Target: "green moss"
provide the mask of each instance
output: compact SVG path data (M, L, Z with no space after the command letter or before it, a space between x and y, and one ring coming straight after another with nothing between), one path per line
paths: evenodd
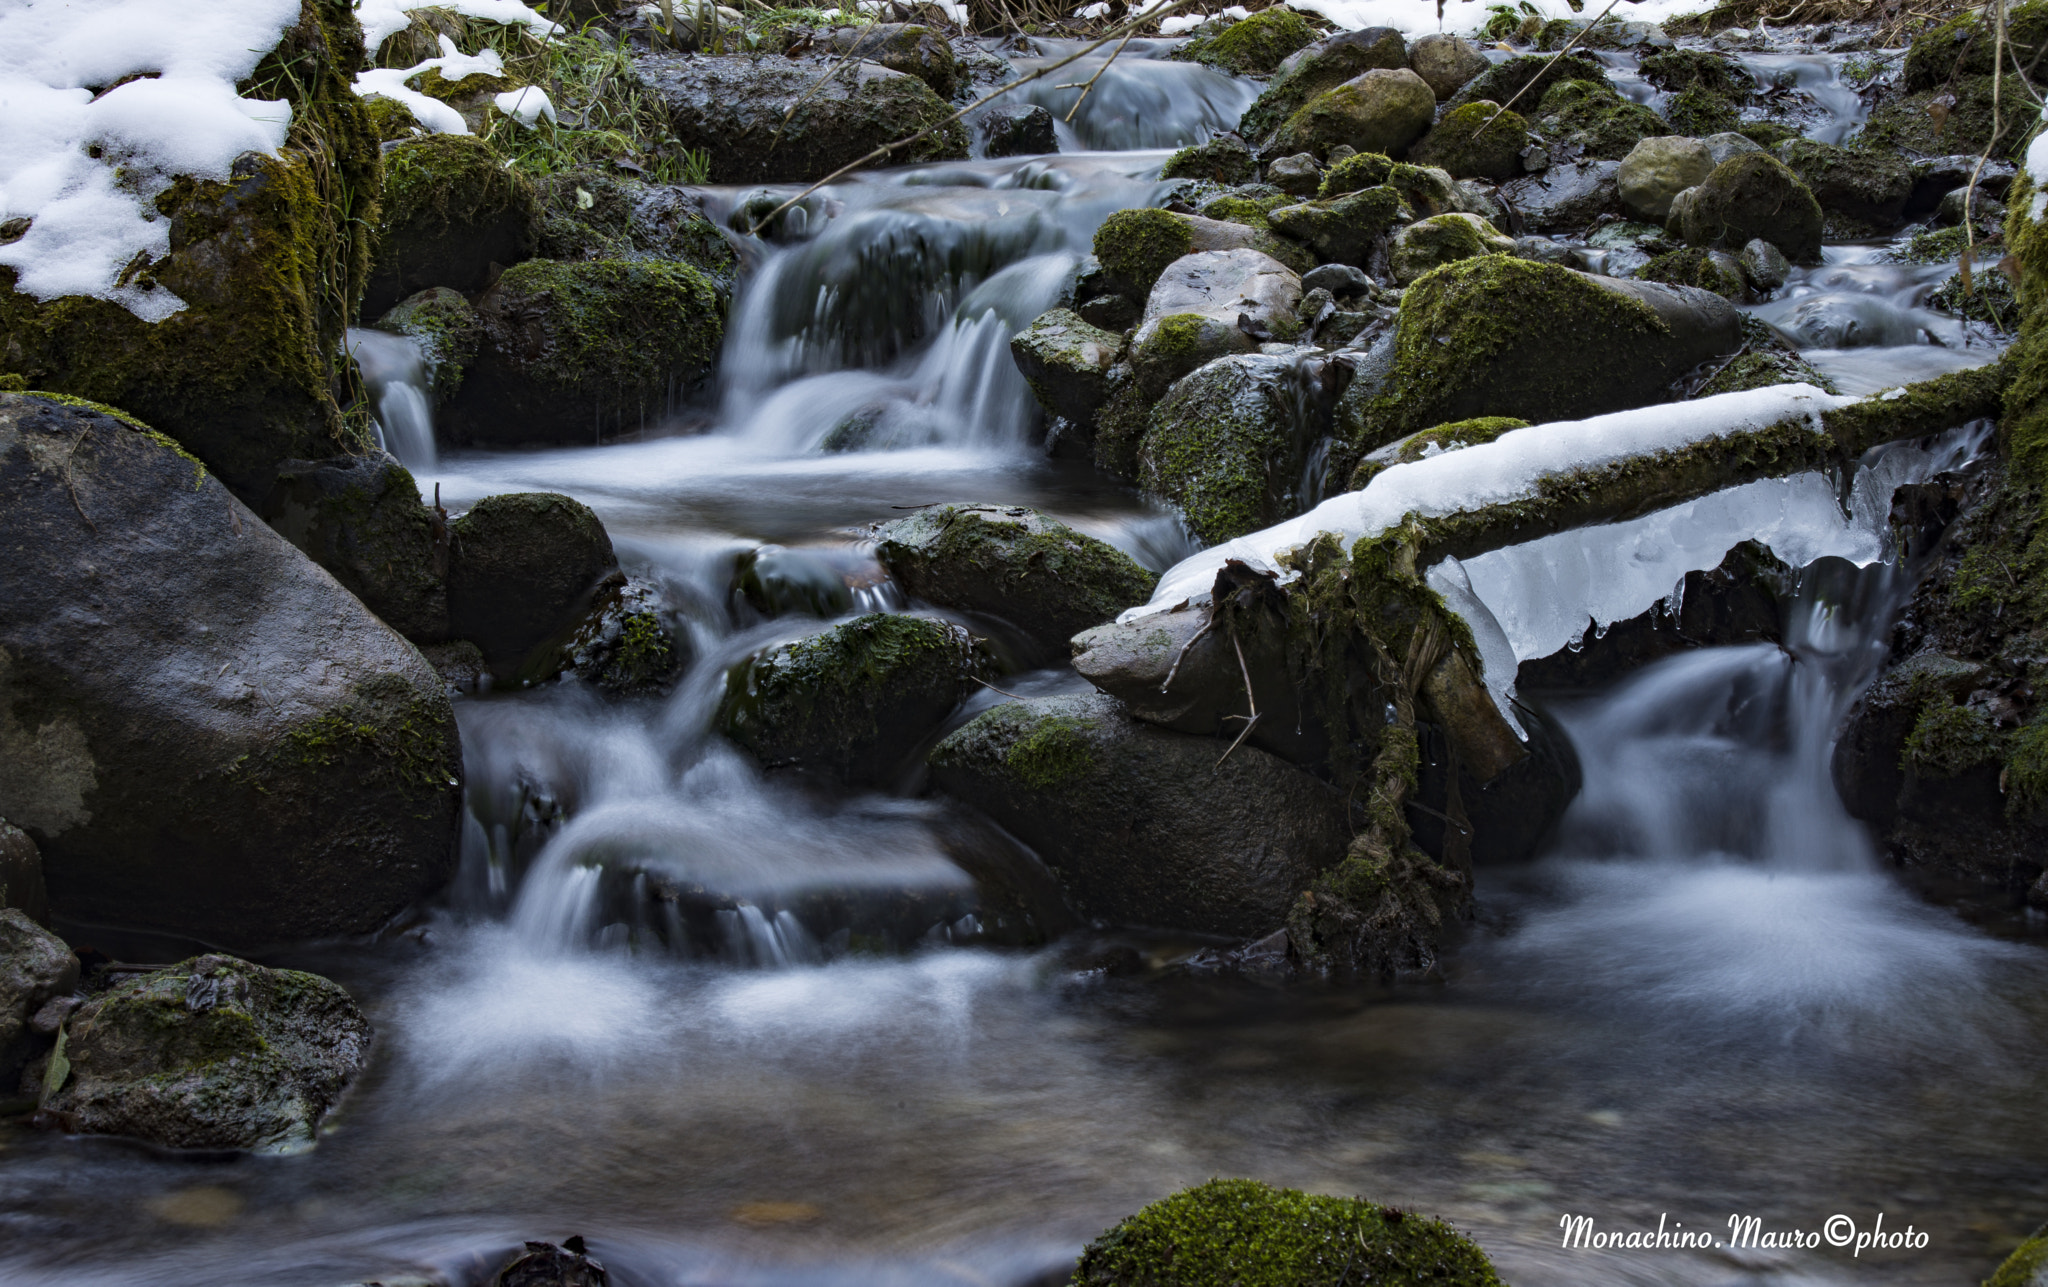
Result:
M1716 262L1708 250L1701 247L1687 247L1655 257L1637 273L1637 277L1643 280L1702 288L1736 301L1742 300L1747 294L1746 284L1738 268Z
M1673 132L1703 138L1715 134L1735 131L1740 123L1738 111L1727 99L1696 86L1686 89L1673 96L1665 105L1664 116Z
M1555 146L1578 146L1587 158L1622 160L1640 140L1668 133L1667 124L1647 107L1625 100L1606 83L1570 79L1551 86L1535 112L1537 133Z
M2048 1231L2043 1231L2022 1243L1982 1287L2033 1287L2041 1281L2043 1272L2048 1270Z
M1396 165L1392 159L1380 153L1360 152L1340 160L1324 172L1318 196L1326 199L1385 184Z
M327 769L349 760L368 760L371 780L390 780L410 793L430 798L445 792L458 777L451 764L448 730L453 718L446 696L438 691L422 694L397 673L376 675L357 686L346 705L297 724L284 736L287 748L278 753L300 766Z
M504 210L518 211L530 219L536 203L530 180L506 168L483 140L469 135L433 134L395 146L385 154L385 199L381 214L387 237L402 229L412 236L440 236L452 229L488 222Z
M2007 77L1998 96L1998 132L1993 142L1993 79L1985 75L1964 77L1946 88L1926 90L1891 99L1876 107L1857 140L1859 147L1930 154L1981 153L1990 147L1994 156L2018 160L2039 117L2038 110L2014 76Z
M1908 91L1931 91L1949 87L1960 79L1988 76L1993 70L1997 40L1978 12L1964 13L1921 34L1913 42L1904 61L1903 80ZM2005 71L2008 76L2035 66L2048 46L2048 4L2035 1L2011 7L2007 12L2005 40L2009 61Z
M1404 441L1392 461L1367 460L1361 462L1351 476L1346 490L1355 491L1362 489L1379 473L1395 464L1416 462L1438 453L1491 442L1507 431L1529 427L1529 422L1514 417L1493 416L1473 418L1437 426L1414 435Z
M1953 704L1945 695L1927 698L1902 748L1900 768L1923 776L1952 778L1973 767L2000 759L2003 748L1999 731L1980 709Z
M1038 720L1024 735L1010 743L1003 756L1005 765L1024 785L1035 790L1056 790L1083 777L1094 768L1093 750L1086 733L1094 728L1092 724L1076 718L1053 716Z
M2013 819L2030 819L2048 807L2048 720L2039 717L2015 731L2008 739L2001 785L2006 794L2006 812Z
M1410 154L1417 164L1438 166L1456 177L1501 180L1522 173L1521 155L1529 123L1518 114L1487 103L1475 102L1458 107L1443 115Z
M1695 49L1675 49L1644 57L1640 64L1641 75L1660 89L1675 93L1697 88L1716 96L1739 102L1746 100L1756 87L1753 77L1725 56Z
M1241 76L1271 75L1285 58L1315 41L1317 33L1299 13L1280 5L1261 10L1226 27L1216 35L1191 37L1172 52L1172 58L1199 62Z
M1128 481L1137 481L1140 445L1150 423L1150 417L1157 395L1148 392L1139 380L1134 378L1123 381L1098 412L1093 457L1096 467L1112 477Z
M1552 87L1562 81L1577 80L1600 84L1607 83L1604 67L1594 58L1576 52L1555 56L1523 55L1497 63L1461 88L1451 99L1453 106L1484 100L1503 104L1540 102Z
M728 673L724 730L744 745L755 745L760 730L781 727L831 728L842 736L878 734L876 694L904 674L949 673L971 662L965 634L939 621L890 613L870 613L740 663Z
M1200 145L1182 148L1170 157L1159 172L1162 179L1201 179L1228 186L1251 182L1257 175L1256 159L1248 147L1234 137L1222 136Z
M1789 383L1808 383L1829 393L1840 393L1831 379L1790 350L1781 346L1772 346L1762 350L1740 354L1715 373L1692 394L1693 398L1704 398L1723 393L1763 388Z
M1499 1287L1485 1253L1445 1223L1356 1199L1317 1196L1242 1179L1217 1179L1156 1202L1102 1234L1085 1249L1073 1280L1076 1287L1331 1287L1363 1281L1393 1287L1430 1283Z
M365 108L381 141L392 142L413 137L422 127L409 109L397 100L379 95L365 98Z
M1279 74L1243 114L1237 129L1241 136L1255 144L1267 139L1291 116L1318 95L1374 69L1394 69L1407 66L1406 45L1397 34L1390 32L1374 45L1345 44L1305 58L1295 66Z
M2017 299L2009 280L2002 272L1988 268L1978 268L1971 273L1967 287L1962 272L1950 275L1928 297L1929 306L1953 316L1986 324L2001 332L2012 332L2018 328Z
M1280 196L1254 199L1240 196L1226 196L1215 199L1202 208L1201 213L1204 217L1221 221L1238 223L1263 230L1270 228L1267 216L1271 211L1293 203L1295 199L1284 194Z
M1154 409L1139 452L1139 477L1147 489L1177 506L1198 538L1207 546L1255 531L1285 516L1283 498L1300 476L1294 459L1296 430L1273 404L1268 372L1245 364L1251 359L1231 359L1212 363L1174 385Z
M1970 230L1958 226L1914 234L1904 245L1895 245L1887 249L1884 255L1886 262L1897 263L1932 264L1957 260L1971 244ZM1985 262L2004 253L2004 239L1979 233L1975 238L1979 262Z
M562 262L531 260L506 270L492 290L499 304L489 327L504 324L496 319L518 318L525 327L521 374L549 389L584 392L608 406L629 409L664 404L678 375L693 381L712 369L723 337L723 301L712 283L692 265L653 260ZM502 350L507 337L492 336Z
M1149 208L1118 211L1110 215L1097 230L1093 240L1094 253L1106 272L1123 284L1129 292L1142 299L1171 262L1192 252L1192 233L1187 223L1167 211Z

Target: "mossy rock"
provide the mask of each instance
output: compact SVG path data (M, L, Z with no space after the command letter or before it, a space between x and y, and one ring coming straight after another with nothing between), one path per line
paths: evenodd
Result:
M1963 275L1959 272L1943 280L1928 297L1928 306L1959 319L1979 322L2005 333L2016 332L2019 324L2018 301L2010 280L1999 270L1986 266L1973 270L1966 288ZM1982 265L1987 255L1977 261Z
M1390 28L1378 27L1333 35L1310 47L1293 66L1282 71L1243 114L1238 131L1245 139L1261 143L1314 97L1372 70L1404 68L1408 63L1408 48L1400 33Z
M1232 194L1216 197L1201 208L1203 217L1215 220L1238 223L1261 230L1270 230L1269 215L1273 210L1296 203L1298 198L1283 193L1270 196L1254 197Z
M1174 59L1198 62L1238 76L1264 76L1273 74L1287 57L1317 41L1316 31L1301 14L1282 6L1273 6L1239 20L1210 36L1195 36L1183 42L1169 56Z
M1297 492L1305 459L1322 432L1313 415L1303 417L1294 364L1282 358L1250 354L1218 358L1179 380L1153 410L1138 453L1139 478L1147 490L1175 505L1203 545L1213 545L1290 518L1303 506Z
M1904 60L1902 83L1909 93L1949 89L1962 79L1991 76L1994 66L1997 38L1980 14L1972 12L1956 16L1915 38ZM2035 65L2048 47L2048 4L2037 1L2012 6L2007 12L2005 38L2009 61L2005 74Z
M376 321L375 328L412 339L418 348L435 405L444 407L460 388L466 374L475 361L483 341L482 319L463 294L445 287L435 287L406 298Z
M768 649L731 669L717 725L725 735L754 754L768 768L803 768L855 785L886 785L911 754L963 700L980 690L976 680L996 673L983 643L955 624L921 617L874 613L839 624L809 637Z
M1487 1255L1443 1221L1356 1199L1313 1195L1245 1179L1217 1179L1156 1202L1102 1234L1084 1250L1074 1278L1075 1287L1207 1287L1227 1283L1243 1287L1336 1287L1359 1279L1388 1285L1455 1284L1459 1287L1500 1287Z
M1250 148L1234 136L1221 136L1203 144L1180 149L1169 158L1161 170L1161 179L1201 179L1227 186L1249 183L1257 178L1257 162Z
M558 493L507 493L486 497L450 524L447 602L452 634L476 644L495 675L506 681L552 677L527 671L526 664L575 628L600 592L619 578L617 559L603 525L587 505Z
M835 54L853 56L875 62L888 69L922 79L940 99L950 99L960 86L962 77L944 30L916 23L876 22L862 26L836 27L824 43Z
M1884 261L1894 263L1931 264L1955 261L1969 248L1972 238L1968 230L1960 226L1916 233L1902 246L1896 244L1885 252ZM2003 237L1988 237L1979 233L1974 239L1980 262L1994 251L2001 257L2005 252Z
M1709 94L1737 103L1744 102L1756 89L1755 79L1732 60L1723 55L1696 49L1675 49L1644 57L1640 63L1640 75L1658 88L1674 94L1697 88Z
M1910 167L1897 153L1871 148L1846 148L1800 139L1781 143L1775 153L1812 192L1825 214L1842 216L1879 228L1896 228L1915 183Z
M1529 426L1529 422L1514 417L1492 416L1453 422L1419 432L1372 453L1355 468L1346 487L1347 492L1361 490L1379 473L1397 464L1413 463L1447 452L1491 442L1504 433Z
M1410 159L1417 164L1439 167L1457 178L1476 178L1500 181L1523 173L1521 155L1529 123L1520 115L1489 103L1475 102L1450 110L1410 152Z
M647 259L562 262L532 260L505 271L477 303L486 338L474 371L447 410L444 427L454 442L526 443L588 442L639 428L665 415L676 400L710 376L723 338L724 301L709 279L689 264Z
M1601 84L1608 83L1604 67L1596 60L1577 53L1558 56L1523 55L1497 63L1462 87L1450 100L1453 107L1476 101L1525 104L1541 101L1551 88L1563 81L1575 80Z
M69 1132L128 1136L171 1148L293 1153L313 1148L317 1126L366 1063L373 1029L344 988L314 974L263 967L218 954L195 957L158 971L125 975L74 1013L65 1026L61 1054L44 1073L42 1108Z
M1768 241L1795 263L1816 263L1819 259L1824 219L1818 201L1792 171L1774 157L1760 152L1738 155L1722 163L1682 201L1673 203L1672 227L1690 244L1737 250L1753 238Z
M1771 149L1786 141L1802 137L1797 129L1778 121L1748 121L1740 124L1735 132L1766 149Z
M1636 274L1637 279L1702 288L1734 301L1740 302L1748 296L1747 284L1737 261L1729 254L1700 247L1687 247L1656 256Z
M1266 155L1307 153L1325 159L1337 148L1347 147L1357 151L1400 156L1430 129L1436 114L1436 98L1426 82L1409 69L1373 70L1314 97L1286 119L1265 146Z
M1400 193L1388 185L1353 192L1334 198L1279 207L1267 213L1267 221L1276 231L1305 243L1314 251L1319 262L1361 265L1375 243L1399 223L1404 209Z
M1337 162L1325 171L1318 193L1321 198L1329 198L1386 184L1397 163L1383 153L1371 152L1358 152Z
M480 138L464 135L434 134L397 144L384 154L385 194L378 221L376 258L364 302L365 312L375 317L418 291L438 286L472 294L486 286L494 266L509 267L533 255L536 246L538 209L534 187L524 175L505 168L498 156Z
M1089 424L1096 410L1111 394L1109 374L1124 350L1124 336L1091 325L1069 309L1054 309L1034 320L1031 326L1011 337L1010 347L1013 359L1046 415L1062 417L1077 424Z
M4 901L0 901L0 1075L11 1094L19 1084L24 1065L45 1054L52 1043L31 1022L47 1003L74 992L80 975L80 959L65 942L43 927L49 913L41 879L39 854L24 831L0 821L0 872L8 882Z
M426 131L408 108L397 100L378 95L365 98L365 108L378 138L384 142L394 142L414 137Z
M1063 656L1069 638L1147 600L1158 577L1116 548L1027 508L989 505L934 506L884 526L877 535L876 555L906 593L941 607L984 614L1011 623L1048 650Z
M2048 1278L2048 1228L2044 1228L2019 1246L1984 1283L1982 1287L2037 1287Z
M539 211L537 257L566 260L605 259L655 259L691 264L727 292L737 279L740 265L730 243L701 211L698 197L688 189L648 183L625 175L582 169L546 176L535 183Z
M1627 101L1605 83L1572 80L1555 83L1544 96L1535 114L1535 131L1554 146L1578 147L1584 156L1595 159L1619 160L1626 157L1640 140L1668 133L1667 124L1647 107Z
M298 18L240 88L251 97L286 100L293 124L278 157L244 154L223 181L178 178L153 203L170 228L170 254L136 269L131 285L172 293L188 307L152 324L112 301L76 296L39 300L16 290L17 271L0 266L0 376L20 376L20 387L69 394L132 412L200 457L237 493L258 501L280 460L331 455L357 443L337 402L343 331L355 318L368 270L368 222L378 205L381 180L378 131L351 81L362 60L361 29L347 7L304 0Z
M1421 220L1402 229L1393 239L1388 255L1395 283L1405 286L1440 265L1490 254L1513 254L1513 240L1497 232L1476 215L1452 213Z
M1673 132L1693 137L1704 138L1718 133L1735 132L1741 123L1737 108L1725 98L1695 86L1686 89L1673 96L1664 106L1664 116Z
M1996 140L1993 133L1993 77L1965 76L1946 89L1928 89L1894 98L1875 107L1857 141L1859 147L1904 150L1925 155L1982 154L1990 147L1993 157L2019 161L2038 117L2038 108L2016 81L2009 77L2002 88ZM1953 97L1952 105L1938 100Z
M264 517L273 529L311 557L390 626L417 644L435 643L449 638L447 596L442 571L447 553L445 534L438 532L436 518L422 503L414 477L392 457L381 452L369 456L285 462L264 508Z
M1118 211L1110 215L1098 228L1093 239L1093 250L1104 271L1130 295L1142 300L1169 264L1194 250L1192 233L1186 221L1167 211L1149 208Z

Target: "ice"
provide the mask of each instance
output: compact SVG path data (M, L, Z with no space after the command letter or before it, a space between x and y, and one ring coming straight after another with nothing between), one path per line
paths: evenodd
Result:
M2036 222L2041 222L2048 211L2048 132L2043 132L2030 143L2024 159L2024 168L2034 189L2030 204L2029 217ZM2048 106L2043 107L2043 119L2048 122Z
M509 25L523 25L542 35L552 35L563 31L561 27L518 0L437 0L433 7L446 9L468 17ZM408 10L427 7L421 0L359 0L356 12L363 29L366 48L373 55L384 40L409 26Z

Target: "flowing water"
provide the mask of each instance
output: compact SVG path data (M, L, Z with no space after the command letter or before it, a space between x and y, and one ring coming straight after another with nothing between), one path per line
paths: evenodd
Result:
M1162 569L1193 549L1173 515L1031 445L1037 426L1005 337L1052 303L1104 214L1161 197L1157 149L962 163L866 176L822 192L784 220L737 300L719 390L665 436L572 450L432 456L404 346L357 336L390 446L454 505L500 489L561 489L597 508L628 563L663 586L697 658L671 698L609 703L568 685L459 701L470 783L461 874L449 897L382 942L301 950L280 961L330 973L362 999L380 1033L374 1063L313 1152L293 1157L175 1157L112 1140L0 1136L0 1281L76 1284L475 1282L521 1239L585 1235L621 1284L1030 1284L1059 1282L1083 1241L1144 1202L1216 1174L1241 1174L1443 1214L1477 1237L1515 1284L1971 1282L2048 1211L2048 1116L2038 1111L2048 1050L2048 959L1905 893L1837 802L1826 773L1834 729L1875 666L1906 584L1879 541L1890 484L1960 465L1982 447L1982 426L1872 456L1851 479L1797 478L1642 519L1575 548L1503 550L1464 569L1517 657L1558 646L1594 612L1636 611L1726 548L1724 530L1767 531L1803 572L1785 645L1693 652L1557 706L1586 781L1544 860L1479 875L1479 918L1440 984L1394 988L1225 978L1181 966L1198 942L1086 929L1064 918L1029 854L906 778L895 791L839 795L766 777L708 729L726 665L816 624L736 612L730 588L737 559L767 542L810 555L859 586L861 609L906 607L861 543L865 526L926 502L982 499L1036 505ZM1930 277L1849 248L1757 310L1845 380L1860 352L1873 372L1988 358L1921 303ZM1127 54L1104 75L1073 142L1156 149L1241 110L1249 89L1210 71ZM1592 1252L1559 1248L1560 1217L1591 1215L1603 1229L1725 1229L1732 1214L1811 1233L1836 1214L1930 1233L1922 1250ZM1024 653L1006 689L1032 695L1085 687ZM721 218L762 194L709 192ZM710 913L673 890L715 891ZM898 949L859 953L857 931Z

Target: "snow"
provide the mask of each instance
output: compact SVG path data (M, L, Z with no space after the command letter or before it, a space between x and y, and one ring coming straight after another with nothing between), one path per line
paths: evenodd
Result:
M250 151L276 155L292 118L288 103L238 97L234 90L300 15L299 0L213 0L203 5L175 5L156 0L7 0L0 11L0 222L26 216L33 221L25 237L0 249L0 263L16 269L18 290L42 301L75 294L110 300L152 323L173 315L186 305L168 290L115 285L124 268L141 255L159 258L169 253L169 223L152 204L177 175L226 180L236 157ZM108 88L130 75L151 76Z
M447 9L464 16L509 25L523 25L542 35L552 35L561 32L562 28L518 0L435 0L433 7ZM373 55L386 38L409 26L408 10L427 7L425 0L360 0L356 12L363 29L366 48Z
M2041 222L2048 211L2048 131L2044 131L2029 144L2024 160L2024 167L2034 190L2030 202L2029 217L2035 222ZM2048 105L2043 106L2043 121L2048 123Z
M1344 29L1355 30L1373 26L1393 27L1411 38L1443 31L1471 35L1492 16L1489 8L1475 0L1446 0L1440 22L1435 0L1287 0L1291 7L1320 14ZM1711 9L1713 0L1646 0L1639 4L1624 3L1616 5L1612 16L1625 21L1661 22ZM1565 0L1533 0L1534 7L1541 18L1594 18L1604 6L1589 2L1582 13L1574 13Z
M539 118L544 116L552 123L557 120L555 108L545 91L533 86L526 86L496 95L493 100L499 111L511 117L521 125L530 129L535 127Z
M504 72L502 60L494 50L485 49L475 56L463 56L449 36L438 37L442 55L404 69L372 69L356 75L353 90L360 97L380 96L394 99L406 107L423 127L434 133L463 134L471 133L463 117L452 106L408 87L405 82L431 68L438 69L444 80L455 83L472 74L499 76ZM554 110L543 91L535 90L540 103L527 102L528 111L554 119ZM499 108L513 114L504 106L507 99L519 101L522 91L516 90L497 97ZM534 121L523 118L521 123L531 126Z

